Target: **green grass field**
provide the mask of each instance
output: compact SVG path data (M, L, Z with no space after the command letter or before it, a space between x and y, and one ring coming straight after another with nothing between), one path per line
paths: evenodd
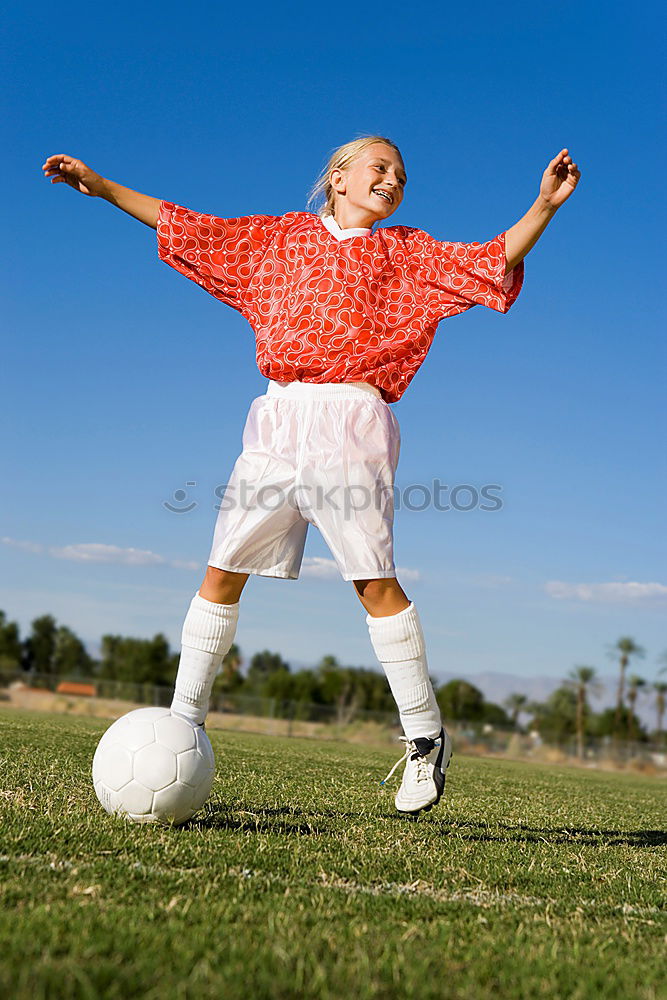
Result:
M345 745L212 732L218 767L212 799L199 816L182 828L139 827L103 813L88 777L94 748L107 722L0 711L2 765L0 991L6 998L226 998L445 998L534 1000L538 998L653 1000L667 996L665 969L665 782L653 779L454 756L442 804L414 823L393 814L393 791L378 784L401 751L381 752Z

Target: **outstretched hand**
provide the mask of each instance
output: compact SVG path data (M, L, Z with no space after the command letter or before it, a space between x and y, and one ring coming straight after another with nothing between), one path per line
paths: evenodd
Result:
M92 197L98 196L100 192L100 186L103 178L81 161L65 154L56 154L48 157L42 167L45 177L51 178L51 184L64 182L79 192Z
M574 191L581 176L581 172L565 148L549 163L543 175L540 188L540 196L555 209L561 206Z

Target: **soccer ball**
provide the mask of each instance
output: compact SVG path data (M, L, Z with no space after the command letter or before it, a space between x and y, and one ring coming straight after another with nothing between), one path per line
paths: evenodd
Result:
M210 793L214 775L215 763L211 744L204 730L165 708L142 708L128 713L112 724L101 738L93 758L92 774L95 791L102 806L109 813L123 814L134 822L184 823L203 805Z

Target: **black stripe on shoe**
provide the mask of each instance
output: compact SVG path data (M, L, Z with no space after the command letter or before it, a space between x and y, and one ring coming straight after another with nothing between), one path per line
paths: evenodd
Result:
M443 793L445 784L445 774L442 768L442 763L444 754L445 738L444 729L441 729L440 737L440 749L434 767L434 782L438 792L438 796L433 805L438 803Z
M413 740L414 745L417 747L417 752L412 755L411 759L415 759L419 756L428 756L436 746L436 739L421 737Z

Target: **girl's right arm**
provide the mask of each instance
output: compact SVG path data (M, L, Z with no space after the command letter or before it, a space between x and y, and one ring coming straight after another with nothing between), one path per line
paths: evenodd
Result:
M107 179L96 173L81 161L64 154L49 156L42 167L45 177L51 177L51 183L65 182L79 192L92 197L101 197L150 227L156 230L161 200L140 193Z

